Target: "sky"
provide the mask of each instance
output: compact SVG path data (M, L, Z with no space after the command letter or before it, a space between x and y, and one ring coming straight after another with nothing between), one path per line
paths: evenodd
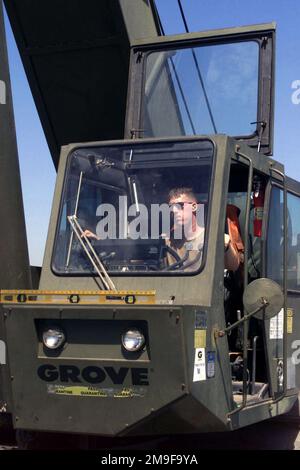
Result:
M276 54L275 130L274 158L285 164L286 174L300 181L300 154L299 141L300 119L300 45L299 28L300 4L298 0L181 0L190 32L271 22L275 21L277 25ZM30 261L32 265L42 265L56 175L50 154L36 110L8 20L5 18L6 29L18 146ZM162 23L166 34L184 33L184 25L181 18L177 0L156 0Z

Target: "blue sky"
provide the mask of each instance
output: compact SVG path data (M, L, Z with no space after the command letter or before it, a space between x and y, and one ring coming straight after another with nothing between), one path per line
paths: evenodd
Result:
M292 89L292 83L300 79L299 25L300 11L300 0L182 0L190 31L196 31L277 21L276 73L275 128L275 139L274 158L284 163L288 175L300 180L300 159L299 140L300 118L300 93L296 95L298 104L292 103L292 96L296 90ZM50 155L23 69L9 24L6 17L7 37L15 116L21 173L27 232L31 264L40 265L42 261L48 226L56 176ZM184 27L179 12L177 0L156 0L166 34L171 34L184 32Z

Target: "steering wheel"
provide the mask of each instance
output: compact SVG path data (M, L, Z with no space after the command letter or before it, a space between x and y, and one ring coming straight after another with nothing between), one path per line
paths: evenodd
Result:
M201 249L197 255L196 255L194 259L188 261L189 258L189 252L187 249L183 257L181 259L180 257L176 251L171 248L171 247L167 246L166 249L176 260L179 258L179 260L163 269L160 271L169 271L175 269L177 269L183 267L185 269L199 262L201 258L202 254L202 250ZM188 262L186 263L187 260Z
M164 250L170 254L175 260L175 262L160 270L163 271L168 271L179 268L183 265L185 261L187 261L189 255L187 250L185 254L182 258L181 258L177 252L172 248L168 245L167 244L164 248Z

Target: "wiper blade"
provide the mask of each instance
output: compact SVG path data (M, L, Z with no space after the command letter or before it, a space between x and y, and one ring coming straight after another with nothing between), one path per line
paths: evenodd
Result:
M75 209L74 213L75 217L77 217L77 213L79 201L80 194L82 182L83 174L82 170L80 173L80 175L78 185L76 200L75 205ZM73 238L74 232L72 231L70 238L68 250L66 265L66 268L68 268L70 262L71 250L73 242Z
M79 223L76 215L67 217L72 229L74 233L81 245L88 258L95 269L105 289L110 290L117 290L107 271L104 266L99 257L92 246Z

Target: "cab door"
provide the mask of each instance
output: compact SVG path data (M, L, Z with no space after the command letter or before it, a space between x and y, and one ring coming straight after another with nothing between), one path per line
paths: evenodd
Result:
M299 319L300 303L300 227L299 223L300 203L300 184L294 180L286 178L287 191L286 198L286 214L284 210L284 187L274 184L271 188L269 210L269 217L266 242L266 271L268 276L280 284L286 291L287 299L286 304L286 319L281 311L276 317L269 321L267 332L267 338L272 386L275 394L283 391L284 383L288 392L299 390L300 384L299 366L300 362L300 344L299 337L300 323Z
M286 311L281 310L277 316L268 321L266 328L266 339L273 396L283 393L293 393L300 388L299 360L300 356L299 351L300 344L299 337L300 322L298 313L300 308L300 227L299 222L300 200L300 186L298 182L286 177L285 181L286 189L286 199L285 196L284 185L272 182L270 186L268 221L266 235L266 275L278 283L286 294Z

